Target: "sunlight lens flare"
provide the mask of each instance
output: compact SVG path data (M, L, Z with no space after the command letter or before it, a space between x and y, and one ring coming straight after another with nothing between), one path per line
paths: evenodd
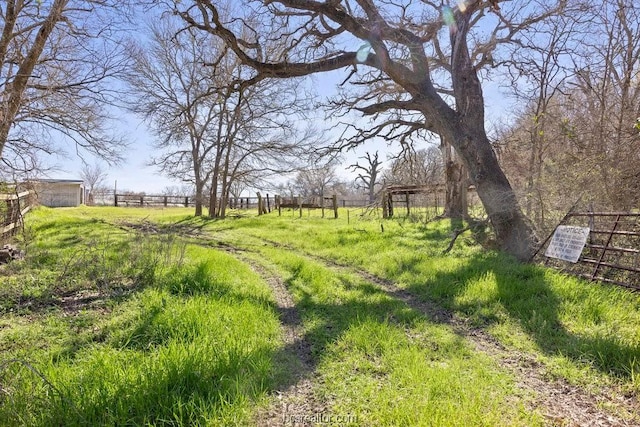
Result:
M356 54L356 60L361 63L364 63L368 57L369 54L371 50L371 45L369 42L365 42L365 43L361 45Z
M444 6L442 9L442 17L445 24L449 26L454 26L455 24L455 19L454 14L452 8L448 6Z

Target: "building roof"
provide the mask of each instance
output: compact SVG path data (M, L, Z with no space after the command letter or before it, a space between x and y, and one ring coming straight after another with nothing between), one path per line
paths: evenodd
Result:
M76 184L83 184L84 182L83 180L63 179L35 179L31 181L37 182L48 183L57 183Z

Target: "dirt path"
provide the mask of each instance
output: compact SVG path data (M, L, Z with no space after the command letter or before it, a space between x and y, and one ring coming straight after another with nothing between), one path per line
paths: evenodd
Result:
M292 297L279 275L274 274L236 248L224 244L223 249L233 253L238 259L247 264L269 284L273 292L279 314L284 342L284 356L294 356L294 360L288 360L287 367L289 371L290 381L281 388L273 393L274 397L273 402L269 407L258 411L254 419L255 425L267 427L288 425L302 426L307 424L304 420L326 411L326 405L315 397L313 392L314 384L317 380L315 372L310 343L305 338L301 319Z
M263 265L249 256L246 250L215 239L197 227L179 227L173 226L161 227L146 220L140 223L122 222L116 225L126 230L134 230L147 234L176 234L186 239L188 243L227 252L253 269L272 289L280 320L284 344L281 359L287 368L289 381L281 385L280 389L273 391L273 401L269 406L258 411L253 420L256 426L264 427L287 426L304 426L311 425L304 421L310 419L316 414L320 414L326 411L326 405L315 397L313 391L316 378L310 343L305 338L301 318L292 297L281 278L270 271Z
M349 265L338 264L334 260L307 253L303 253L297 248L289 247L280 243L255 237L263 243L290 250L321 263L332 269L356 274L366 281L376 285L391 297L400 300L410 307L437 322L449 325L455 333L466 338L476 350L489 356L516 379L516 385L535 396L528 406L543 415L549 426L578 427L640 426L640 403L636 397L629 397L605 385L595 394L561 380L550 380L545 377L545 369L536 359L534 355L506 348L484 330L470 327L464 319L428 301L424 301L390 281ZM313 396L314 371L309 344L303 338L300 317L291 296L280 278L246 255L242 255L242 250L226 243L212 244L210 235L187 233L190 239L200 241L208 246L231 252L241 260L249 264L273 289L281 319L286 349L294 354L296 359L292 382L274 393L277 397L272 405L257 415L256 426L304 425L292 421L301 420L306 416L323 412L327 408Z
M640 425L637 400L623 395L616 390L608 390L596 395L561 380L547 380L544 376L544 367L530 354L507 349L492 336L483 330L469 327L463 319L428 302L423 301L391 282L363 271L347 267L350 271L354 271L369 282L375 283L389 295L402 301L412 308L439 322L448 324L458 334L466 338L476 350L488 355L513 375L519 388L535 392L535 397L531 408L543 414L550 425L567 427L598 426L635 426ZM604 406L614 407L618 411L625 415L625 419L610 413L603 409Z
M615 426L640 426L640 402L634 397L625 396L617 390L605 386L598 394L592 394L581 388L570 384L562 380L548 380L544 374L545 369L533 355L506 348L492 336L483 330L470 327L464 319L430 302L421 300L409 292L399 287L394 283L352 266L340 264L331 259L318 256L314 254L307 253L303 255L334 269L357 274L366 281L375 284L389 296L400 300L410 307L437 322L447 324L459 335L465 337L476 350L488 355L502 367L513 375L519 388L533 392L534 399L530 406L530 410L535 410L542 414L551 426L575 427L590 426L596 427ZM286 246L274 241L264 240L268 244L285 248ZM615 408L616 416L605 408ZM299 252L298 248L287 248Z

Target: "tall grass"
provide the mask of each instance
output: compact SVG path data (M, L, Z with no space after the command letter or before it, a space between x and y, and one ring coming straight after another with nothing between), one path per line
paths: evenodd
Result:
M397 283L420 299L432 301L470 320L474 326L485 329L507 346L516 350L529 352L542 362L550 374L580 385L597 388L602 382L621 386L629 393L640 393L638 366L640 358L640 295L622 288L586 282L540 266L522 265L506 255L482 249L467 232L459 238L451 252L442 254L449 242L452 230L460 225L447 220L413 223L378 219L349 224L344 221L314 219L300 220L267 216L247 219L224 225L212 223L207 226L213 231L219 230L229 240L259 247L266 240L286 245L292 251L311 254L363 269Z
M280 346L279 325L268 287L250 268L225 253L190 246L182 247L166 239L143 238L139 235L126 233L100 221L67 218L67 213L54 212L55 219L35 217L32 223L34 234L28 261L21 267L12 267L12 278L2 281L5 293L15 292L17 299L5 306L0 333L2 356L0 363L0 425L185 425L247 425L253 406L271 388L277 372L273 359ZM46 270L53 272L40 278L38 297L29 288L16 286L20 278ZM67 296L73 297L74 305L65 305ZM123 287L128 291L110 292ZM89 303L82 298L90 293Z
M513 397L519 394L511 378L502 371L494 361L471 350L467 342L445 325L436 324L356 275L336 270L279 248L263 248L260 253L280 268L290 290L294 296L305 326L305 339L311 347L315 365L322 379L317 393L322 400L332 402L331 412L337 420L352 420L352 425L437 425L450 426L537 425L541 423L539 416L526 410L524 404L526 397L520 395L521 403L513 404Z
M613 385L637 396L640 391L640 296L622 289L588 283L541 267L522 265L505 255L481 248L467 233L461 236L451 252L443 254L456 224L446 221L421 222L344 218L337 220L270 215L219 220L192 218L189 210L100 209L84 208L68 210L35 210L28 223L32 233L26 262L4 267L0 281L0 425L252 425L256 409L271 392L309 373L290 367L292 346L310 348L315 387L310 398L320 400L334 416L350 425L537 425L545 422L528 404L532 396L517 388L515 378L488 355L479 353L448 325L438 323L366 281L357 270L364 270L391 281L414 297L455 313L469 325L491 334L508 349L540 362L545 374L594 390ZM250 257L280 277L292 295L302 322L300 342L284 346L271 289L248 265L232 255L213 249L220 243L245 250L241 258ZM130 230L124 223L151 221L164 231L153 236ZM181 237L167 232L189 230L189 236Z

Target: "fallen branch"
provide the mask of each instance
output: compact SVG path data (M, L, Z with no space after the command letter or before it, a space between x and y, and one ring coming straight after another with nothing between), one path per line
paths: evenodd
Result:
M483 220L475 219L468 219L469 224L467 227L460 229L456 229L453 231L453 235L451 240L447 248L443 251L443 255L449 253L452 249L458 237L465 232L471 230L475 234L476 234L485 227L486 227L488 223L488 219L481 219Z
M452 249L457 239L460 235L466 231L472 230L470 226L469 226L462 229L458 229L454 230L452 238L448 246L443 252L443 254L445 254L449 253Z

